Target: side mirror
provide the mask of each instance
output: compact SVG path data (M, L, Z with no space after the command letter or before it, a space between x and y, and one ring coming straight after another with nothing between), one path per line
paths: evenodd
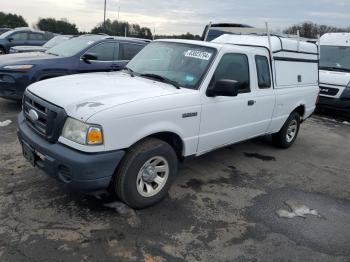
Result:
M221 79L216 81L215 80L214 86L213 84L212 88L208 89L206 93L208 97L223 96L232 96L230 97L236 96L239 94L238 93L240 85L238 81L226 79Z
M88 62L92 60L96 60L99 58L95 55L97 54L91 53L85 53L81 58L84 62L89 63L91 62Z
M14 38L10 37L8 38L7 38L9 42L12 42L14 40L12 39Z

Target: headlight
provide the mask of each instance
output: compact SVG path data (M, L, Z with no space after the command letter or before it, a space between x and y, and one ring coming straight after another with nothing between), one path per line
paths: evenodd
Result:
M33 68L34 65L10 65L2 67L5 69L16 70L28 70L32 68Z
M67 118L67 119L63 128L62 135L65 138L80 144L87 145L99 145L103 144L103 134L101 126L87 124L75 119L71 118Z

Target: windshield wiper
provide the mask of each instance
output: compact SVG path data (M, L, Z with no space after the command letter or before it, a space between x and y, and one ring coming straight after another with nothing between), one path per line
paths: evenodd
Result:
M48 52L45 53L56 56L60 56L59 55L54 53Z
M123 69L129 73L131 77L134 77L135 75L133 70L128 67L126 67Z
M150 78L157 79L161 81L172 85L178 89L180 89L180 87L177 82L174 81L160 75L150 73L146 73L144 74L140 74L141 77L145 77Z

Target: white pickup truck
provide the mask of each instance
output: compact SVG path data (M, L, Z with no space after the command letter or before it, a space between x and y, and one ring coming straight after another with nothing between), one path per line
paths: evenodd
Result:
M18 118L18 135L23 148L23 154L31 163L70 187L88 192L109 188L123 201L134 208L143 208L155 203L164 197L176 176L178 161L190 156L197 156L218 148L255 137L272 134L274 143L284 148L291 146L297 137L300 123L313 113L318 94L318 50L316 45L278 37L222 35L212 43L198 41L172 40L155 41L147 46L128 64L127 69L121 72L84 74L62 77L35 83L26 90L23 101L23 111Z

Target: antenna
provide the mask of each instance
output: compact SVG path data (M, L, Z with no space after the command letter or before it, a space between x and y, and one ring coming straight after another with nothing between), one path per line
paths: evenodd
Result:
M267 36L268 38L269 52L270 52L271 62L273 59L273 54L272 49L271 36L269 28L268 22L265 22Z
M206 41L210 30L211 28L212 22L209 22L207 30L205 34L205 36L203 40L204 41Z
M300 31L298 28L297 33L297 50L299 53L300 49Z

